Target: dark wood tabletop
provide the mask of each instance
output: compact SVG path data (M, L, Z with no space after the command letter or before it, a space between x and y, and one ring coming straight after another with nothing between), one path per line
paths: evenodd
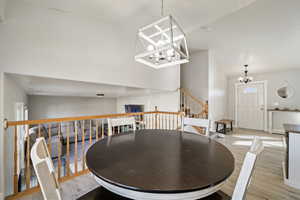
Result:
M141 130L134 133L130 132L106 138L97 142L90 147L86 154L86 162L90 171L99 178L105 181L123 188L145 192L163 193L186 192L204 189L218 184L229 178L234 169L234 158L231 152L223 145L215 141L204 136L173 130Z

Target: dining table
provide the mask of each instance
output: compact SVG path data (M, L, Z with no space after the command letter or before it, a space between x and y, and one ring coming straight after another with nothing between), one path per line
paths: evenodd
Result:
M230 150L222 144L215 140L203 135L175 130L144 129L122 133L104 138L94 143L86 152L86 165L99 184L110 192L126 198L133 199L162 200L162 199L175 200L201 199L217 192L231 175L234 170L234 157Z

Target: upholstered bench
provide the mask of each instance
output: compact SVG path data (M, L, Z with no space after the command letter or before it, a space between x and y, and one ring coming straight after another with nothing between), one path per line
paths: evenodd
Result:
M228 129L227 130L227 125L231 125L230 126L229 130L232 131L233 129L233 120L227 119L221 119L223 120L219 120L215 122L216 124L216 132L226 134L226 133ZM219 128L220 124L222 126L220 130Z

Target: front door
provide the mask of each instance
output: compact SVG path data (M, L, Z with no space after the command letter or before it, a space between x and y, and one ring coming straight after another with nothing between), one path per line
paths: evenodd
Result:
M265 116L265 99L264 82L258 82L260 83L241 84L237 85L236 94L237 92L236 101L237 100L236 104L237 113L236 111L237 117L237 126L241 128L260 130L264 130Z

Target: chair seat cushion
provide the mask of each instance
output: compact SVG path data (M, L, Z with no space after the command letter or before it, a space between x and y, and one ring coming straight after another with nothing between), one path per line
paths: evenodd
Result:
M109 191L103 187L97 187L97 188L89 192L77 199L78 200L130 200L130 199L120 196ZM221 191L218 191L218 192L211 195L207 197L200 199L203 200L230 200L231 198L226 194Z

